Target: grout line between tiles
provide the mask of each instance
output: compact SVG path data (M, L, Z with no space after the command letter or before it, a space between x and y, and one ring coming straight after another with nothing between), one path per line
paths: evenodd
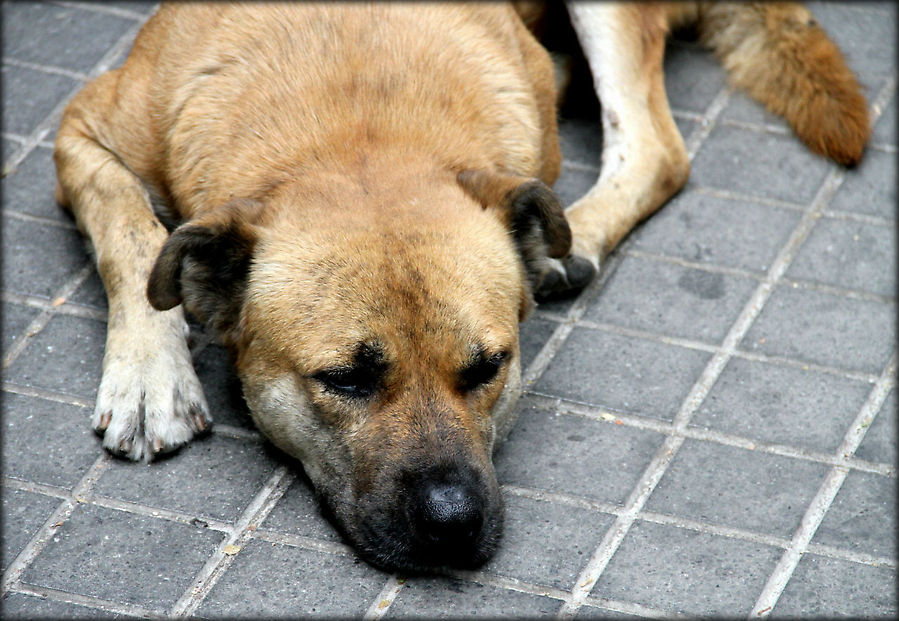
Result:
M856 418L849 427L836 454L843 464L833 466L822 482L815 496L810 503L791 541L790 547L784 552L768 579L749 615L750 619L768 616L776 605L794 572L803 554L807 552L809 545L850 471L846 463L862 442L868 427L882 407L883 403L895 383L896 363L895 350L893 355Z
M132 604L123 603L65 591L24 583L17 583L10 591L59 602L74 604L98 611L125 615L133 617L149 619L163 619L167 618L164 613Z
M364 621L373 621L381 618L385 615L403 587L406 580L395 575L389 576L381 590L362 617Z
M51 0L51 4L69 8L74 8L99 13L103 13L134 20L144 21L158 9L158 4L146 15L142 13L109 5L101 2L84 2L61 0Z
M66 230L77 230L77 225L72 221L60 220L41 216L37 216L23 212L3 207L2 212L3 216L23 221Z
M93 408L93 401L70 395L48 391L40 388L19 385L8 382L3 382L2 389L5 392L43 399L44 400L86 408Z
M83 82L87 80L88 76L80 72L70 70L60 67L19 60L8 56L2 56L2 64L23 68L40 72L68 77L77 81Z
M78 503L83 501L83 496L90 493L91 489L108 465L110 458L104 451L95 461L91 467L73 488L71 494L71 498L64 499L57 507L9 565L4 573L0 587L0 594L5 594L10 588L18 583L21 575L42 550L58 529L71 515Z
M168 613L173 617L191 617L215 585L239 555L239 550L252 536L252 532L257 524L262 522L296 477L291 474L286 466L279 466L266 482L231 529L229 533L195 576L188 587ZM232 545L237 547L236 554L233 550Z

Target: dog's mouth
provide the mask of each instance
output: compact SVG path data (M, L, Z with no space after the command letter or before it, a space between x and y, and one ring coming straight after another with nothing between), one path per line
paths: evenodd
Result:
M414 483L407 482L390 491L358 499L354 502L332 502L323 497L326 514L365 561L382 570L410 575L432 573L447 569L474 569L482 565L494 555L502 538L503 504L496 483L484 485L479 477L468 474L462 477L456 476L434 478L426 474L413 477Z

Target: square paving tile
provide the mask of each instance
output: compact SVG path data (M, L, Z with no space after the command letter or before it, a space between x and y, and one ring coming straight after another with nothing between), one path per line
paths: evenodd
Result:
M614 520L613 516L583 509L504 494L505 506L505 519L504 534L497 554L481 569L485 572L518 579L529 583L550 586L569 591L580 572Z
M2 345L4 354L9 351L12 346L24 337L24 331L28 326L41 312L40 310L32 307L9 304L3 304L0 314L0 319L2 319Z
M103 349L105 345L106 324L97 321L70 316L56 315L49 323L30 343L26 349L7 370L6 380L22 385L43 388L92 400L96 394L102 371Z
M52 149L37 147L17 166L16 170L2 179L3 208L32 215L74 224L74 219L55 202L55 168L52 156Z
M3 10L3 54L14 59L44 65L56 66L84 73L88 73L104 55L136 22L133 20L106 13L50 4L31 2L6 4Z
M720 125L714 128L692 162L691 183L702 186L729 190L749 195L807 204L811 202L831 165L826 160L811 153L793 136L766 133Z
M625 337L601 331L575 328L558 354L533 387L536 391L618 410L636 412L650 417L672 420L710 357L708 353L664 344L649 340Z
M843 297L817 291L778 285L760 314L738 347L771 355L787 357L848 370L857 370L879 375L891 354L895 340L895 305Z
M787 271L785 277L810 281L849 289L860 290L886 296L893 296L896 290L896 271L884 267L896 265L896 227L877 226L864 223L824 218L817 223Z
M62 99L74 93L80 82L70 77L6 64L0 70L4 87L2 100L3 104L2 117L4 131L27 137L50 114ZM28 105L20 105L25 101ZM24 3L15 3L17 6Z
M542 349L559 325L556 322L532 316L521 324L519 333L521 364L522 373L526 372L529 366L533 361L535 357Z
M29 584L160 609L168 608L179 598L225 535L204 528L88 505L77 505L71 517L59 529L41 553L22 575L22 581Z
M866 399L871 387L865 382L793 368L732 358L691 421L692 427L702 427L776 444L787 444L827 452L835 452Z
M811 543L819 543L885 558L895 558L896 548L896 522L895 511L897 496L895 479L880 475L852 470L844 482L813 538Z
M26 491L2 487L0 493L2 500L2 542L2 565L4 572L10 564L36 533L62 501L56 498Z
M321 508L311 484L305 477L298 477L290 486L279 500L277 504L262 523L258 525L260 530L270 530L334 542L343 542L341 535L327 520L322 513Z
M801 519L829 469L827 465L689 439L686 439L647 502L646 510L783 537L789 539L799 525Z
M896 392L894 388L884 403L876 417L868 429L863 440L855 454L859 458L877 462L893 464L897 462L897 421L899 417L897 413Z
M558 126L560 146L563 154L563 176L566 169L565 163L590 166L598 169L593 174L593 181L597 179L602 147L602 130L598 116L596 119L564 118L559 119ZM558 192L562 184L561 180L555 184Z
M780 556L781 550L755 543L721 537L666 525L660 525L638 520L631 528L599 579L590 595L643 604L669 612L695 616L746 617Z
M194 359L194 368L201 382L214 424L223 424L250 429L255 428L242 393L241 384L227 351L222 346L210 345L203 349Z
M712 100L726 83L725 72L709 50L693 45L681 45L673 42L667 46L664 63L665 87L671 109L703 113Z
M84 243L78 232L73 229L43 225L4 215L2 222L2 255L3 261L2 278L4 291L52 299L58 289L70 279L88 260Z
M4 457L3 474L23 480L71 489L78 482L96 460L100 453L96 437L90 426L90 409L12 393L3 393L2 398L2 453Z
M408 580L387 612L385 618L452 618L530 618L540 615L550 616L557 612L563 602L554 599L451 578L414 578Z
M871 619L879 617L895 618L897 613L896 580L896 570L885 567L876 567L805 553L801 559L785 589L770 614L774 618L800 617L811 618L827 618L842 617Z
M873 150L868 150L864 157L864 163L861 167L846 171L844 180L829 204L828 209L845 211L877 216L894 220L896 219L897 194L896 154Z
M691 261L741 269L762 273L766 272L779 251L784 246L802 214L795 210L777 208L750 201L737 201L719 198L699 192L687 192L680 194L645 223L634 236L634 249L656 254L662 254Z
M95 269L91 274L68 299L69 302L104 311L108 311L108 305L106 293L101 279L98 272Z
M5 619L32 619L36 618L49 619L95 619L116 619L123 618L120 614L80 605L22 593L6 592L0 601L0 605Z
M245 618L314 616L360 618L375 599L386 580L387 575L349 557L328 554L252 539L238 554L226 573L218 581L195 614L201 618Z
M521 403L522 414L505 443L500 447L494 460L499 483L585 497L621 505L624 503L664 439L662 434L589 419L575 415L560 415L529 405L524 398Z
M692 339L714 344L719 344L759 283L755 280L687 267L662 261L637 257L627 257L610 277L596 301L585 314L584 318L591 321L614 324L658 334Z
M204 517L209 517L233 523L259 491L276 467L274 460L269 457L261 443L213 435L190 442L170 457L145 464L115 459L93 489L96 494Z

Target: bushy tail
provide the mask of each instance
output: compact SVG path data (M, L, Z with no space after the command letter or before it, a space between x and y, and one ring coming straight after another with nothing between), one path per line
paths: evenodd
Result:
M816 23L811 13L802 5L794 3L727 3L710 2L699 4L695 15L701 41L711 47L728 72L733 85L745 90L773 113L783 116L811 150L845 165L854 165L861 159L870 131L868 108L859 84L837 47Z

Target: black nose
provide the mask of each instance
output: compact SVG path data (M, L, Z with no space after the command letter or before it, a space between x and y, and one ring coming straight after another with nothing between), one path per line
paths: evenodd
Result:
M483 503L478 494L470 487L462 483L431 482L424 485L422 489L417 514L417 528L419 536L428 544L447 550L469 547L478 538L484 521L483 510Z

